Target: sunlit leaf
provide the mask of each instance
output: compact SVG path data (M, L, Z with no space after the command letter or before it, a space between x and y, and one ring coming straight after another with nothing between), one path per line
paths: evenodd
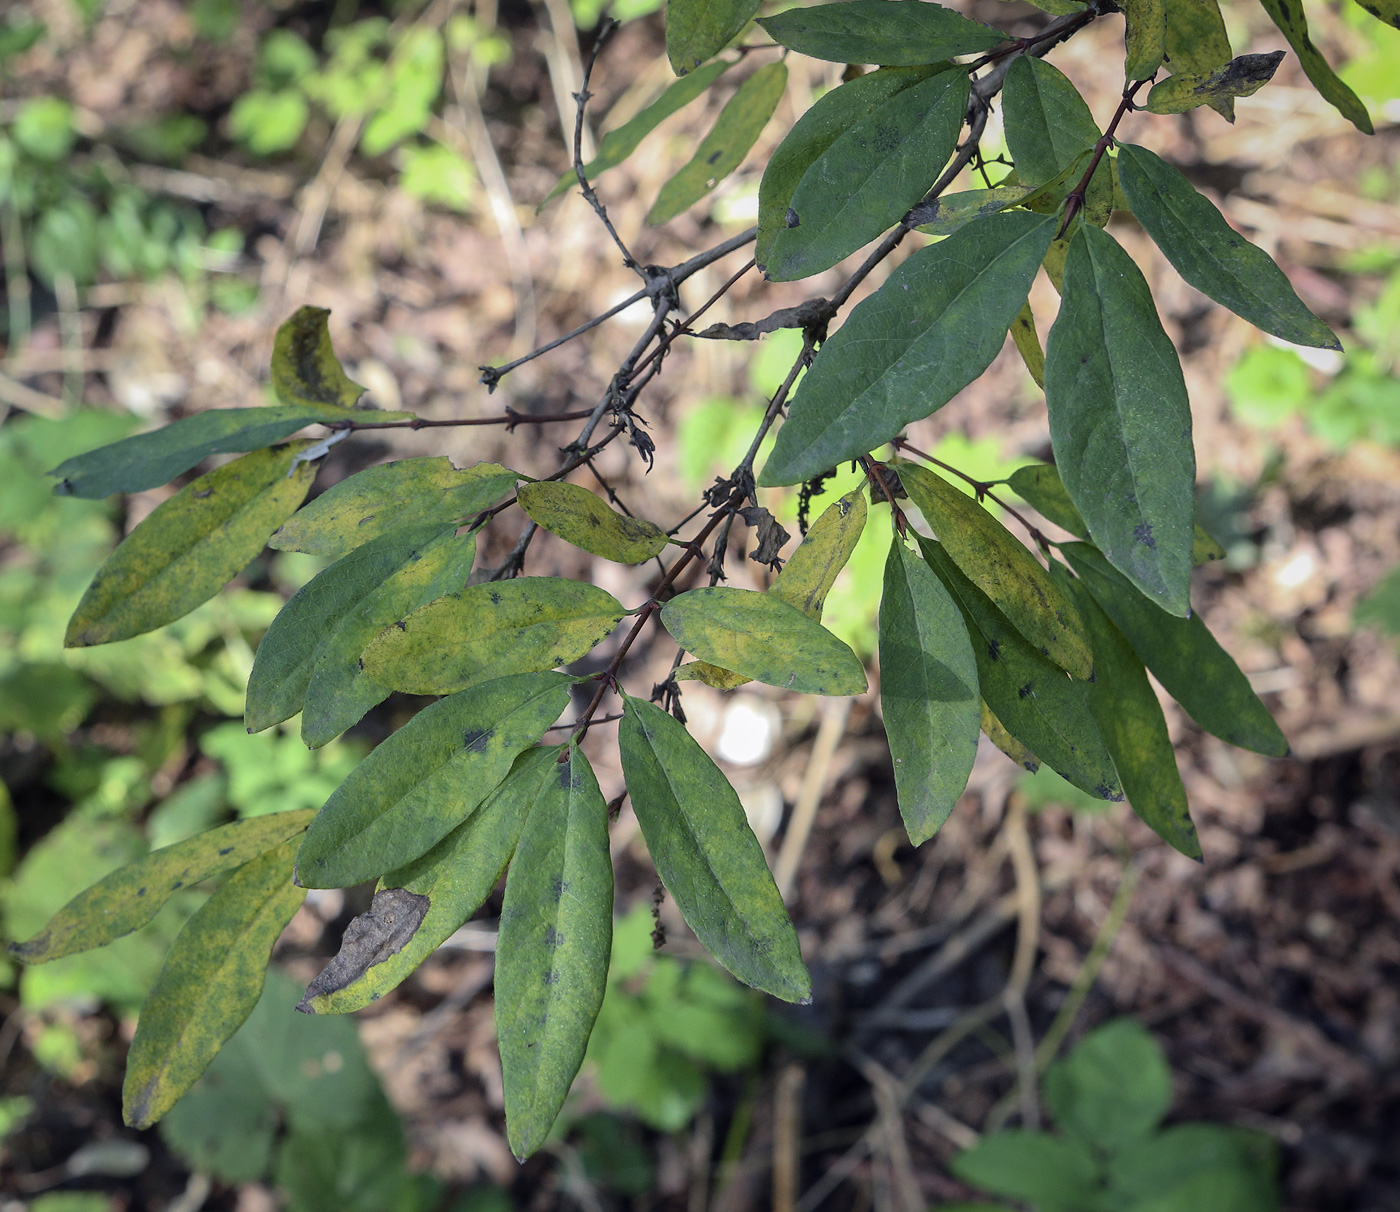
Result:
M783 62L772 62L760 68L742 84L724 107L711 130L698 147L692 159L664 184L647 217L647 223L654 225L667 222L707 195L741 164L771 117L786 88L787 68Z
M988 50L1006 40L1005 35L990 27L974 22L943 6L921 0L846 0L842 2L792 8L757 22L775 41L800 53L833 62L895 66L923 65Z
M934 572L895 535L886 564L879 620L881 709L891 753L900 812L912 843L918 845L933 835L949 815L967 783L976 755L981 717L975 657L963 616Z
M625 712L618 737L628 792L658 873L691 929L713 956L741 981L789 1002L806 1002L812 988L793 927L738 796L721 771L679 722L652 704L624 695Z
M1074 604L1023 544L981 505L934 472L902 460L896 464L903 485L928 522L946 553L1038 651L1079 679L1089 679L1093 673L1093 660L1083 623Z
M380 876L423 855L476 810L508 773L517 754L534 744L565 708L572 679L560 674L536 673L498 678L433 703L384 741L344 780L313 821L298 857L296 879L304 887L343 887Z
M1247 677L1213 637L1197 613L1183 619L1165 613L1133 587L1091 545L1067 544L1061 550L1109 617L1126 636L1139 657L1168 692L1201 727L1232 744L1271 756L1284 756L1289 746L1274 720L1250 686Z
M540 526L577 547L608 560L625 564L640 564L659 554L669 543L668 535L652 522L628 516L612 509L594 493L579 485L555 482L540 482L522 485L518 491L518 501L522 509Z
M847 695L862 693L866 685L864 669L853 651L830 632L795 608L764 593L727 587L691 589L668 602L662 612L662 622L680 645L703 660L765 683L804 693Z
M173 945L160 974L144 1004L128 1057L123 1093L123 1118L128 1125L142 1130L156 1122L197 1079L253 1009L262 990L270 951L306 894L291 881L292 865L302 839L295 837L242 866L188 921Z
M296 456L312 444L305 441L247 454L191 482L147 516L118 547L98 571L69 622L64 642L66 647L84 647L128 638L173 622L213 596L263 549L271 532L302 502L315 476L314 464L296 461Z
M279 327L275 338L271 363L271 377L273 388L279 400L286 405L328 406L351 410L366 389L349 379L334 351L328 328L329 309L304 305Z
M1026 299L1031 282L1055 230L1057 219L1022 212L1006 212L973 222L943 241L913 253L876 293L859 304L839 330L824 344L803 381L759 481L765 487L801 483L894 438L904 426L935 411L986 369L1003 345L1007 331Z
M1165 609L1182 616L1187 613L1193 524L1195 464L1187 390L1177 354L1161 325L1149 287L1130 255L1110 236L1087 224L1073 237L1067 262L1061 308L1046 347L1046 390L1052 445L1060 478L1097 544L1120 570Z
M270 538L269 547L337 558L388 531L427 522L469 521L514 488L519 474L496 463L482 462L458 471L446 457L427 457L402 460L366 469L339 482L298 512Z
M725 47L744 27L758 10L760 0L666 0L666 42L669 61L678 77L692 72Z
M147 924L178 890L240 866L303 832L313 815L310 809L255 817L228 824L155 851L143 859L119 868L67 903L38 935L26 942L10 944L10 953L28 963L43 963L106 944Z
M1400 0L1357 0L1361 7L1374 16L1400 30Z
M626 612L611 594L586 583L553 577L523 577L512 580L474 585L425 605L382 633L364 650L363 667L374 680L394 689L423 694L446 694L512 672L542 671L571 663L588 653L613 630Z
M1000 186L941 195L919 211L920 222L916 230L923 234L940 237L949 235L977 219L997 213L1010 206L1022 203L1035 191L1030 187L1019 185Z
M544 1143L582 1061L605 990L612 935L613 875L608 840L608 809L587 759L571 744L545 778L524 825L507 880L497 950L495 1001L509 1145L522 1161Z

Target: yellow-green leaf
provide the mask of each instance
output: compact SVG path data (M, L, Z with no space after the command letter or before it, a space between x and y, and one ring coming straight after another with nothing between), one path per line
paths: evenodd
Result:
M1363 133L1372 134L1374 130L1367 110L1355 93L1336 74L1311 39L1306 15L1301 0L1261 0L1263 6L1298 56L1305 72L1320 94Z
M673 675L676 681L695 680L716 689L731 690L746 684L753 679L707 662L696 660L680 666Z
M1197 565L1214 562L1224 559L1227 554L1223 546L1197 523L1193 537L1192 555L1193 563Z
M1165 53L1166 21L1167 0L1121 0L1126 23L1125 42L1126 46L1125 75L1128 82L1144 80L1152 76L1162 64Z
M274 390L280 401L288 405L331 406L351 410L365 390L346 375L334 351L328 328L329 310L311 306L303 306L277 330L271 362L271 377Z
M1166 7L1166 44L1167 56L1173 71L1191 75L1208 75L1229 61L1233 54L1221 12L1219 0L1171 0ZM1234 122L1233 97L1224 97L1207 102L1228 121Z
M619 733L621 758L628 791L644 837L663 882L690 928L714 957L741 981L792 1003L810 999L811 986L794 929L736 791L683 725L653 704L623 694L624 714Z
M1357 0L1361 7L1380 20L1400 30L1400 0Z
M330 797L311 825L297 861L297 881L305 887L343 887L378 877L425 854L478 808L509 772L517 754L534 744L565 708L572 679L560 674L536 673L497 678L434 703L393 734L365 758Z
M337 558L370 540L395 529L426 522L468 521L501 499L517 482L519 474L496 463L482 462L458 471L445 456L401 460L367 469L340 481L290 518L269 540L270 547Z
M1089 679L1093 672L1093 660L1083 623L1074 604L1024 545L1012 536L995 518L971 498L928 469L900 460L896 465L905 489L928 521L947 554L1037 650L1079 679Z
M1014 762L1033 774L1040 769L1040 762L1031 751L1011 734L990 709L985 700L981 700L980 725L982 731L992 743Z
M483 805L419 859L382 877L371 909L346 930L339 953L309 987L299 1008L316 1014L341 1014L361 1009L400 984L482 905L499 880L512 856L527 815L542 792L544 780L553 776L558 747L528 749L517 758L509 775ZM423 911L409 938L391 937L386 920L404 899Z
M563 578L524 577L475 585L424 606L380 634L363 652L363 668L373 679L393 689L422 694L447 694L510 672L543 671L578 660L610 633L626 612L613 596L591 585Z
M1178 72L1152 86L1143 108L1157 114L1178 114L1208 104L1219 111L1223 100L1251 96L1266 84L1273 76L1284 56L1283 50L1268 53L1245 55L1234 59L1209 73L1197 74Z
M669 543L667 535L652 522L627 516L614 510L596 495L582 486L557 482L539 482L522 485L518 491L518 504L540 526L568 542L592 554L622 564L639 564L659 554Z
M117 548L95 576L68 625L65 647L84 647L128 638L173 622L213 596L263 549L269 536L302 502L316 474L312 462L297 462L297 455L312 444L304 441L250 453L195 480L155 509Z
M1044 389L1044 377L1045 361L1043 351L1028 300L1010 327L1010 335L1028 371L1039 388Z
M543 1145L581 1064L606 987L612 935L613 876L608 839L608 809L586 758L570 745L565 762L554 762L527 817L506 883L496 961L495 1006L501 1057L508 1142L512 1151L521 1161Z
M149 923L176 891L240 866L304 831L315 813L309 809L250 818L225 825L155 851L144 858L116 870L68 902L32 940L10 945L9 952L28 963L39 964L104 945Z
M128 1125L141 1130L157 1122L197 1079L253 1009L262 990L270 951L306 894L291 881L292 865L302 839L295 837L244 865L192 916L178 936L142 1009L128 1058L123 1093L123 1118Z
M681 646L706 661L761 682L804 693L847 695L862 693L867 684L861 661L846 644L799 610L764 593L728 587L694 589L672 599L662 610L662 623Z

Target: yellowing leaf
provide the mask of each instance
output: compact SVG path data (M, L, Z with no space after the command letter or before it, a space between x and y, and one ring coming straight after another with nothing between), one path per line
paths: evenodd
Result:
M1269 53L1240 56L1208 73L1200 74L1178 72L1152 86L1143 108L1156 114L1174 114L1186 112L1202 105L1210 105L1220 111L1222 101L1253 95L1271 79L1284 56L1283 50Z
M10 945L10 952L27 963L39 964L104 945L149 923L175 892L242 865L304 831L315 812L302 810L254 817L228 824L151 853L145 858L121 867L68 902L32 940Z
M520 506L537 524L577 547L608 560L625 564L639 564L659 554L669 543L667 535L653 523L616 512L593 493L578 485L555 482L540 482L522 485L516 494Z
M1166 11L1169 0L1122 0L1126 24L1125 40L1126 46L1125 73L1128 82L1148 79L1160 68L1166 51Z
M475 585L424 606L383 632L366 648L362 660L365 671L383 685L412 693L445 694L512 672L543 671L573 662L592 650L619 622L626 612L615 598L595 586L562 578L526 577Z
M971 498L928 469L900 460L896 465L905 489L928 521L947 554L1037 650L1079 679L1088 679L1093 674L1093 657L1076 607L1025 546L1015 539L995 518Z
M287 321L279 327L275 338L271 364L272 385L281 403L289 405L332 406L351 410L365 389L348 378L334 352L328 329L330 310L304 305Z
M1028 300L1010 327L1010 335L1028 371L1038 387L1044 388L1045 358Z
M291 881L292 864L302 839L295 837L241 867L188 921L173 945L160 974L144 1004L128 1058L123 1093L123 1118L128 1125L143 1130L158 1121L202 1074L222 1046L250 1014L262 990L270 951L306 894Z
M1367 109L1351 88L1338 77L1311 39L1306 14L1300 0L1260 0L1263 6L1296 53L1306 74L1321 95L1360 130L1367 134L1375 133Z
M1039 761L1031 751L1011 734L990 709L985 700L981 700L980 725L982 731L992 743L1014 762L1033 774L1041 767Z
M213 596L262 550L270 533L292 513L304 498L316 473L313 464L295 458L312 443L299 441L277 449L254 451L195 480L159 506L121 543L97 573L70 620L65 638L66 647L84 647L128 638L173 622Z

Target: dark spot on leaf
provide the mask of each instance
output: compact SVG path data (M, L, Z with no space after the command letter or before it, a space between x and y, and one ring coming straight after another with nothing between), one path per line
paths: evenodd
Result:
M463 739L463 746L466 751L476 753L485 751L494 735L494 730L469 729L464 732Z
M218 853L219 857L223 857L233 853L234 847L226 847L218 849Z
M724 153L724 149L718 149L707 158L706 163L712 165L719 161Z
M171 886L172 892L184 886L184 880L176 880Z
M371 513L360 518L357 524L357 527L363 526L373 521L378 515L374 513Z
M501 596L493 591L489 593L490 600L493 605L500 604L501 600Z
M1106 784L1102 783L1095 788L1095 794L1100 798L1113 802L1123 802L1124 796L1121 791L1116 791Z
M557 948L563 945L566 937L552 926L547 926L544 933L543 941L546 946L552 948Z
M546 972L543 981L546 986L551 986L557 983L558 979L558 974L556 970L552 968Z
M213 495L213 488L208 489L196 490L192 494L194 499L203 500Z
M400 630L406 632L406 620L399 620L395 622L394 626Z
M1152 527L1150 523L1144 522L1137 525L1134 530L1134 541L1138 543L1142 543L1150 549L1155 549L1155 540L1152 533Z
M568 887L568 883L561 878L556 878L552 883L551 890L554 900L559 901Z
M144 887L139 888L136 895L139 897L144 897L147 892L147 888L143 886Z
M1033 685L1029 684L1018 688L1018 697L1022 699L1031 698L1035 697Z
M800 219L798 214L793 208L789 207L786 212L785 221L786 227L790 229L795 228L800 226Z
M988 642L987 651L989 659L996 661L1000 659L1000 650L1001 646L999 641L993 639Z

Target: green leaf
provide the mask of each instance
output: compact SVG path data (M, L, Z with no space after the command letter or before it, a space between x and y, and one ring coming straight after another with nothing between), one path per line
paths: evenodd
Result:
M975 1146L955 1156L949 1167L963 1182L1010 1198L1032 1202L1040 1212L1081 1212L1098 1206L1099 1167L1089 1149L1077 1140L1056 1137L1043 1132L1015 1129L985 1135Z
M808 1002L812 990L795 932L737 794L717 766L681 724L654 705L623 694L625 713L620 725L619 744L627 788L643 834L662 880L697 938L724 967L747 984L790 1002Z
M1213 637L1197 613L1183 619L1165 613L1133 587L1105 559L1103 554L1088 544L1063 545L1061 551L1104 610L1130 642L1139 657L1168 692L1203 729L1232 744L1276 757L1287 754L1289 745L1266 708L1253 691L1244 673Z
M1010 327L1010 335L1029 373L1037 386L1044 389L1045 358L1028 300Z
M338 558L371 539L395 529L422 523L467 520L489 507L514 488L519 474L498 464L484 461L458 471L446 457L427 457L402 460L366 469L337 483L296 514L271 537L270 547Z
M291 867L302 839L295 837L242 866L190 919L177 938L144 1005L129 1054L123 1091L123 1118L129 1126L143 1130L157 1121L199 1077L223 1044L245 1020L259 999L271 949L304 898L304 891L291 883Z
M343 887L382 875L423 855L472 814L506 776L517 754L535 743L565 708L572 679L560 674L534 673L499 678L433 703L378 746L333 793L311 825L297 863L296 881L306 887Z
M741 84L724 108L690 161L665 183L647 216L647 223L655 225L667 222L707 195L740 165L771 117L786 88L787 68L783 62L773 62L762 67Z
M330 423L340 418L340 410L317 406L288 406L212 410L179 420L158 430L131 437L68 459L48 473L62 478L54 492L88 499L99 499L118 492L138 492L165 484L213 454L250 451L266 447L313 423Z
M1147 80L1161 67L1166 51L1166 18L1167 0L1123 0L1122 6L1126 22L1125 41L1126 50L1125 75L1128 82Z
M981 715L975 656L963 616L936 575L895 536L886 562L879 620L881 710L891 752L900 812L912 843L917 846L931 837L946 820L966 786L976 755Z
M758 681L803 693L850 695L862 693L866 686L865 672L857 656L849 647L801 611L765 593L728 587L694 589L676 596L662 610L662 621L677 643L700 658Z
M1369 13L1384 22L1400 30L1400 0L1356 0L1359 5Z
M622 605L608 593L589 584L555 577L523 577L512 580L479 584L429 603L382 632L363 652L363 668L375 680L393 689L422 694L446 694L513 672L543 671L571 663L589 652L614 629L626 612Z
M420 557L424 546L445 533L442 525L432 523L385 534L350 552L307 582L278 613L259 644L248 682L245 723L249 733L262 731L301 712L322 643L379 591L387 579Z
M944 551L1038 651L1078 679L1092 678L1095 665L1083 624L1073 602L1024 545L1015 538L976 501L925 467L899 460L896 465L902 484L931 526Z
M1109 1188L1116 1205L1137 1210L1139 1202L1180 1187L1201 1171L1229 1169L1250 1177L1257 1197L1263 1197L1256 1212L1277 1212L1276 1186L1277 1147L1273 1139L1262 1132L1230 1126L1204 1123L1187 1123L1174 1125L1116 1150L1109 1161ZM1229 1208L1235 1211L1235 1205L1199 1203L1175 1205L1184 1208ZM1243 1208L1255 1212L1255 1204L1246 1203Z
M802 54L832 62L912 67L985 51L1007 40L1005 35L992 28L967 19L945 7L920 0L848 0L809 7L795 7L757 22L775 41Z
M1203 855L1189 808L1163 711L1142 663L1123 634L1103 612L1084 585L1070 577L1057 563L1051 569L1073 597L1092 637L1095 678L1089 690L1089 704L1134 812L1169 844L1187 856L1199 860Z
M29 964L45 963L71 954L100 947L147 924L178 890L238 867L304 831L314 813L306 810L255 817L229 824L151 853L145 858L119 868L68 902L32 940L10 944L9 952Z
M887 442L911 422L929 415L984 371L1001 348L1054 233L1057 219L1008 211L970 224L945 240L916 252L895 270L883 287L856 307L843 325L822 347L798 392L759 481L764 487L800 483Z
M112 642L147 632L180 618L216 594L262 550L271 532L292 513L304 498L315 476L315 464L296 458L313 443L304 441L247 454L193 481L155 509L127 537L100 568L70 619L64 641L66 647L83 647Z
M339 954L309 987L298 1008L317 1014L340 1014L360 1010L400 984L439 946L479 909L499 881L513 854L527 815L555 773L558 748L534 748L519 754L508 776L477 810L420 858L382 877L372 905L357 932L347 928ZM384 925L396 902L384 895L397 890L429 900L424 914L409 938L387 936Z
M984 700L981 700L980 725L982 731L992 743L1014 762L1033 774L1039 770L1040 762L1031 751L1011 734L990 709Z
M1166 7L1166 50L1173 72L1191 75L1208 75L1232 59L1232 51L1218 0L1172 0ZM1208 101L1209 105L1229 121L1234 122L1233 97L1223 97Z
M279 400L286 405L337 407L344 410L352 410L365 388L349 379L334 352L328 328L329 309L303 305L279 328L275 338L271 363L271 376L273 388Z
M1353 91L1335 73L1311 39L1306 15L1300 0L1259 0L1296 53L1306 74L1321 95L1360 130L1368 135L1374 133L1372 122L1364 105Z
M1015 470L1006 482L1010 487L1048 520L1078 538L1088 538L1088 528L1065 489L1054 464L1032 464ZM1225 551L1199 524L1194 524L1192 543L1192 562L1197 565L1224 559Z
M666 0L666 40L668 57L674 72L682 77L699 67L722 49L739 33L758 10L760 0Z
M981 694L996 717L1017 740L1074 785L1101 799L1120 800L1123 793L1113 764L1089 705L1088 684L1068 677L1059 667L1031 647L994 604L971 583L939 544L916 535L922 555L942 581L963 613L972 641Z
M1194 1212L1206 1208L1221 1212L1278 1212L1279 1202L1275 1183L1261 1181L1257 1175L1231 1166L1220 1166L1199 1170L1165 1190L1159 1190L1131 1206L1131 1212Z
M1044 1089L1046 1103L1058 1126L1078 1137L1085 1145L1109 1152L1145 1138L1156 1128L1172 1103L1172 1077L1160 1046L1146 1029L1133 1018L1115 1019L1089 1033L1067 1058L1055 1063L1046 1071Z
M1232 229L1218 209L1175 168L1145 148L1121 144L1118 159L1120 181L1134 215L1187 282L1258 327L1293 344L1340 349L1340 342L1327 326L1306 307L1272 257Z
M652 522L622 514L612 509L596 495L582 486L557 482L539 482L522 485L518 491L518 502L526 514L540 526L577 547L605 559L624 564L643 563L659 554L669 543L668 535Z
M526 820L507 880L497 950L495 1001L509 1145L521 1161L543 1145L580 1066L605 991L612 936L613 874L609 849L608 810L589 763L573 744L568 747L548 774Z
M758 226L754 255L760 267L768 267L777 237L785 228L794 191L812 164L857 123L900 92L929 77L934 70L929 67L881 69L859 77L825 93L796 122L771 157L760 184Z
M1177 72L1153 86L1142 108L1157 114L1178 114L1209 104L1219 112L1223 100L1252 95L1270 81L1285 55L1282 50L1263 54L1241 55L1209 73L1193 74Z
M735 62L730 60L715 60L670 85L657 99L627 122L602 136L595 158L583 167L591 184L603 172L622 163L632 154L646 136L666 119L697 98ZM551 192L541 204L541 208L577 184L577 176L572 168L562 174Z
M996 187L943 195L933 200L928 207L920 209L918 231L923 234L942 237L949 235L970 223L1026 201L1034 191L1031 187L1019 185L1005 185Z
M1195 458L1191 440L1191 415L1185 382L1177 355L1158 318L1149 287L1133 260L1112 237L1087 224L1073 236L1066 266L1061 308L1046 345L1046 391L1052 444L1060 477L1095 541L1111 562L1165 609L1180 616L1187 614L1194 507Z
M359 721L366 712L389 695L390 688L374 680L362 667L361 656L380 631L425 605L461 588L467 581L475 555L476 535L445 534L421 547L401 570L392 575L341 620L340 624L323 639L315 650L311 677L302 707L301 736L308 747L317 749Z
M772 250L762 268L770 279L782 281L801 279L827 269L881 234L922 199L955 148L967 106L970 86L966 72L955 68L905 87L854 121L810 165L797 184L772 241ZM863 109L864 93L855 103Z

